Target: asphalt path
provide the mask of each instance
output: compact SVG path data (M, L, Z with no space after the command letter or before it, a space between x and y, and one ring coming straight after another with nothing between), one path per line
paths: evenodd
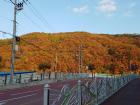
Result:
M100 105L140 105L140 78L135 79L133 80L124 87L121 89L115 94L108 99Z
M35 85L37 86L26 87L14 89L10 89L2 91L0 91L0 105L43 105L43 99L44 85ZM56 99L58 97L61 90L64 85L67 84L72 87L73 86L77 83L77 80L66 80L62 82L51 83L49 84L50 86L50 91L52 95L51 97L52 99ZM52 103L52 101L49 102Z

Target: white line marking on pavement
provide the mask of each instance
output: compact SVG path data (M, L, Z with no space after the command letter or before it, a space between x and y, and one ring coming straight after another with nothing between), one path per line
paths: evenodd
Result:
M39 90L29 91L24 92L13 94L11 94L12 96L19 95L27 93L30 93L39 91L41 89L37 89Z
M36 95L38 93L34 93L34 94L23 96L15 98L13 98L5 100L1 100L0 103L3 103L4 102L16 100L29 97Z

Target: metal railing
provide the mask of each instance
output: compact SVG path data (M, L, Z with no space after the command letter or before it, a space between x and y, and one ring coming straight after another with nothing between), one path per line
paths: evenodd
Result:
M44 101L44 105L98 105L100 104L116 92L121 88L127 84L130 81L137 77L134 75L125 75L121 76L112 76L103 78L99 78L97 77L92 79L90 78L78 80L77 84L76 84L73 86L64 85L64 86L58 94L56 94L58 92L55 92L55 95L57 95L56 97L51 97L51 95L53 94L50 94L52 90L50 88L46 88L44 87L44 94L48 94L48 97L44 97ZM45 89L47 89L47 91L51 91L48 93L45 93L46 92ZM47 100L48 103L45 102ZM50 97L52 98L51 100Z

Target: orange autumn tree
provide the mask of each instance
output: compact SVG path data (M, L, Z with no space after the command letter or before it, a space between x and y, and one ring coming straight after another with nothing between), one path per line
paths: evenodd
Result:
M0 55L0 69L2 66L2 57Z
M51 68L51 64L47 62L43 62L45 63L41 63L38 65L38 69L41 70L42 74L41 72L41 80L45 78L44 77L45 72ZM50 80L50 71L48 71L49 77Z
M79 51L79 45L82 44L83 46L83 65L84 67L88 65L90 63L94 64L96 69L96 72L104 73L108 73L109 71L106 66L111 64L112 63L111 59L113 59L113 63L116 65L115 68L115 73L129 72L129 65L131 64L135 64L139 67L140 63L140 36L128 35L115 35L99 34L95 34L84 32L77 32L57 33L44 33L34 32L36 33L31 33L24 35L21 36L21 40L19 44L19 51L15 54L19 57L15 59L15 70L18 71L25 70L29 71L34 70L38 72L40 72L40 71L37 66L43 62L47 62L51 61L51 69L55 66L57 67L51 70L58 72L68 72L77 73L78 71L78 57L76 57L76 52ZM11 45L11 39L3 39L5 40L0 40L0 54L2 57L2 67L1 69L6 71L10 71L11 48L10 43ZM84 68L82 72L88 72ZM56 60L56 54L57 56L57 64L55 64Z

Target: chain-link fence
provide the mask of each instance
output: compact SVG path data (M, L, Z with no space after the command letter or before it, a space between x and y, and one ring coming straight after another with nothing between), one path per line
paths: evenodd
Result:
M121 87L125 86L128 82L136 77L135 75L128 75L118 76L113 75L115 76L105 77L99 77L93 78L79 79L76 84L70 85L64 85L63 88L55 90L51 89L48 87L44 87L44 105L98 105L108 98L113 94L118 91ZM48 94L46 97L45 94Z

